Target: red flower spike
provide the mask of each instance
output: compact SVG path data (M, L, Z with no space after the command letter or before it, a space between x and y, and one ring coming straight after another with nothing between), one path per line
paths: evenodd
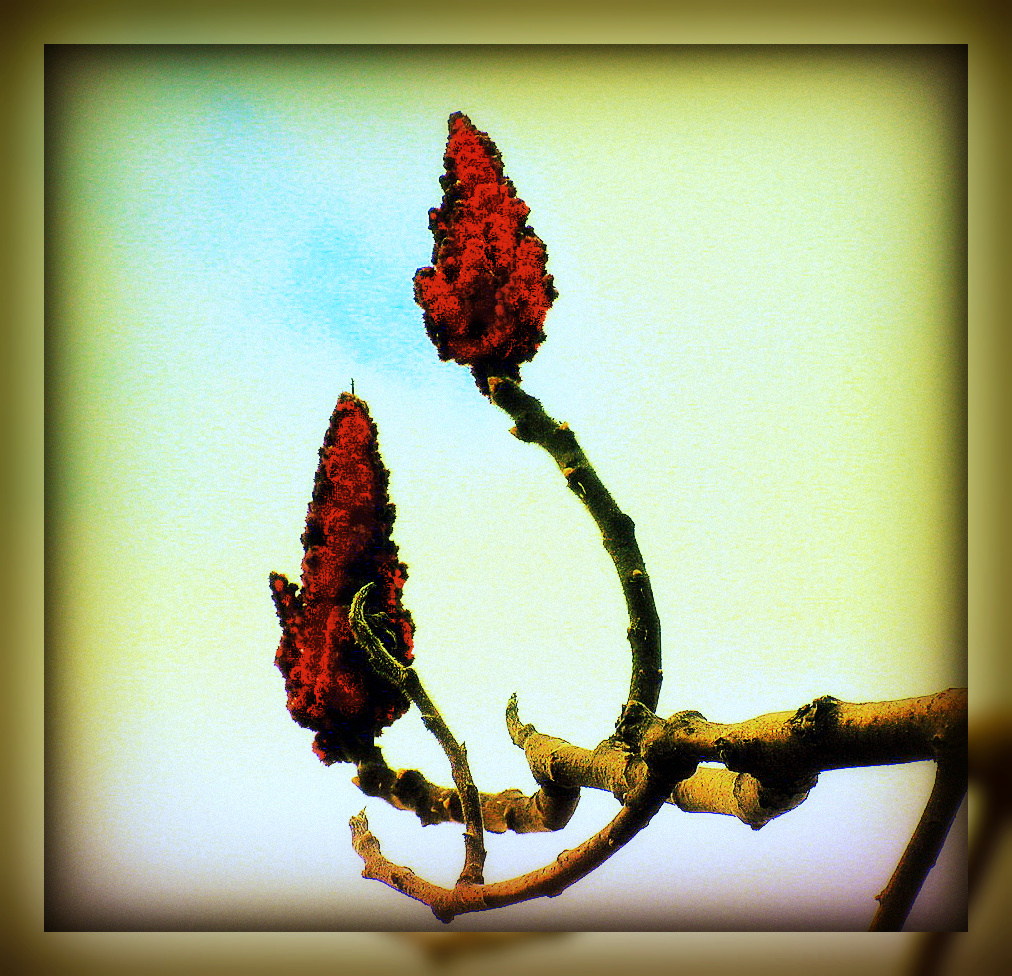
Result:
M346 392L339 398L323 443L303 539L302 590L278 573L270 573L270 588L283 633L274 661L284 676L289 710L296 722L317 732L312 748L324 763L365 759L376 735L408 709L408 699L372 671L349 626L349 607L355 595L366 583L376 583L371 610L385 612L393 638L387 648L403 665L413 660L413 625L410 613L401 606L401 594L408 572L390 535L396 513L387 495L389 475L378 453L377 430L363 401Z
M476 129L468 117L457 111L448 118L449 138L443 164L447 172L439 180L445 192L441 207L429 211L429 225L435 240L432 260L435 267L419 268L414 277L415 302L423 308L426 329L442 360L450 359L470 367L480 390L488 396L488 377L495 375L520 380L519 364L530 361L545 338L543 327L547 311L557 296L552 277L546 273L547 255L544 243L525 222L530 210L504 175L500 153L487 134Z

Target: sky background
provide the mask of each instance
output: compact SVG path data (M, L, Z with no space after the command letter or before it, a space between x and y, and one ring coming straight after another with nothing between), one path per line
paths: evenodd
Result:
M338 395L351 385L369 403L389 470L420 675L468 753L479 789L534 788L522 754L509 743L501 714L515 691L524 722L587 747L609 734L627 691L629 667L622 596L593 525L545 453L508 436L509 419L479 395L466 368L438 362L412 299L411 276L432 256L426 211L439 203L446 116L459 108L492 137L546 247L560 297L546 319L547 342L524 372L524 387L572 427L616 500L635 521L663 623L665 680L659 713L695 708L719 722L797 707L822 693L853 701L905 698L965 684L965 142L961 66L924 49L286 49L97 51L65 58L47 86L50 458L60 476L48 484L60 540L46 675L54 762L49 787L50 907L76 928L443 928L425 907L361 876L346 820L364 806L387 855L440 884L455 880L463 853L459 826L427 827L354 789L349 766L323 767L285 709L267 572L298 576L303 523L323 433ZM826 773L804 805L756 833L732 818L662 811L646 833L563 896L455 921L454 928L865 928L930 790L931 764ZM612 797L587 791L570 826L554 835L488 837L487 878L502 879L546 863L599 829L617 810ZM960 819L911 919L912 926L965 925L965 820ZM449 782L445 760L412 711L381 737L388 762Z

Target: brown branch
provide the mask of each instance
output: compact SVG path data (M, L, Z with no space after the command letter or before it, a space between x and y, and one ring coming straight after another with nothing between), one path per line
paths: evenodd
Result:
M768 788L749 773L704 766L677 784L666 801L686 812L701 812L733 815L754 829L758 829L802 803L817 782L817 775L800 776L790 787ZM546 793L551 787L575 790L586 788L606 790L621 800L629 790L630 763L636 756L613 737L605 740L592 750L573 745L561 739L538 733L532 725L521 726L527 733L516 744L524 748L532 771Z
M603 484L566 423L559 423L547 415L540 401L525 392L510 378L490 377L488 381L491 400L510 415L516 425L510 432L523 441L537 444L549 453L559 466L569 487L587 508L601 532L604 546L615 566L624 595L630 623L628 634L632 655L632 671L628 700L641 702L651 709L656 708L662 679L661 662L661 628L644 562L636 541L633 520L622 512Z
M1012 821L1012 717L1005 712L976 719L969 728L967 756L969 781L980 791L980 802L983 807L978 826L970 842L967 878L967 900L972 910L983 879L994 861L1003 833ZM943 971L954 934L951 930L922 933L908 971L911 976L932 976Z
M371 628L373 621L382 625L382 616L371 622L365 608L365 602L374 584L370 582L356 593L349 612L349 621L356 640L365 651L374 670L401 690L419 709L423 723L438 741L449 761L452 775L460 801L465 830L464 835L465 858L458 885L480 885L483 881L483 870L486 853L484 847L481 802L468 765L465 746L457 742L434 703L425 690L415 670L400 663L388 652Z
M687 812L732 815L756 830L799 805L815 785L819 773L838 768L933 760L946 742L958 750L965 734L966 689L954 689L934 695L891 702L852 704L824 697L793 712L771 713L736 724L711 723L696 711L681 712L666 721L644 710L626 709L619 733L590 750L544 734L518 720L515 697L507 708L507 724L514 743L523 749L541 791L528 799L518 790L482 796L483 814L491 808L491 798L507 804L512 793L519 803L536 804L547 812L537 818L538 829L551 829L555 816L582 787L608 791L621 800L630 788L630 764L636 759L641 741L648 736L654 747L680 752L702 762L722 762L730 768L700 766L692 776L678 782L667 801ZM409 799L416 773L404 774L404 785L388 801L415 810L423 822L456 821L451 790L427 784L433 792L422 794L441 806L437 819L427 821L422 809ZM520 829L507 822L503 829Z
M732 814L756 829L802 802L822 770L938 759L949 763L965 749L967 690L952 689L935 695L890 702L851 704L826 696L791 712L772 713L739 723L712 723L696 711L684 711L664 721L639 704L627 705L613 735L591 751L541 733L519 721L513 698L507 716L511 737L525 751L529 764L542 786L607 789L625 802L613 822L574 850L563 853L554 864L508 881L443 889L384 858L363 814L351 820L353 845L366 864L362 875L381 881L430 906L443 922L463 913L489 909L560 892L591 871L639 831L666 801L690 811ZM937 820L933 835L943 842L950 820ZM696 768L697 762L723 762L728 769Z
M967 789L966 757L962 758L943 758L937 763L936 774L932 790L921 818L888 884L876 898L880 903L870 927L870 931L900 931L929 872L934 865Z
M751 773L768 788L791 787L799 778L834 769L933 760L943 753L966 753L967 689L950 689L924 697L873 703L847 703L826 695L792 712L772 713L738 723L727 724L711 722L697 712L682 712L666 722L645 711L630 719L631 733L646 750L674 750L703 762L720 762L732 770Z
M418 876L410 869L395 864L383 856L378 840L369 830L364 811L350 820L353 847L364 861L363 877L380 881L429 906L437 918L446 923L461 914L498 908L545 896L555 896L594 870L635 836L659 810L672 786L672 777L679 774L674 770L658 777L641 765L641 777L616 817L601 830L575 849L563 852L549 865L507 881L478 885L463 885L459 882L454 889L442 888Z
M414 812L423 825L446 823L463 823L463 816L457 789L431 783L419 770L392 770L377 749L376 754L358 765L358 775L353 781L364 794L382 799L397 808ZM532 796L526 796L519 789L511 788L494 794L479 793L482 821L485 830L494 833L514 832L519 833L555 831L567 826L576 808L580 793L579 789L563 789L549 784Z
M604 789L621 798L628 788L629 762L638 755L678 755L702 762L720 762L727 770L702 767L691 777L679 782L670 801L691 812L731 813L754 827L798 805L814 785L817 774L833 769L934 760L941 754L965 748L967 701L966 689L951 689L934 695L888 702L851 704L826 696L794 711L771 713L737 723L715 723L694 711L681 712L664 721L641 706L627 706L615 735L590 750L533 731L523 744L531 768L558 786Z
M764 788L758 779L747 773L737 773L726 769L703 766L691 777L677 784L668 800L684 812L696 813L700 812L733 815L756 831L777 817L796 808L806 799L818 780L814 774L807 783L788 791L776 791Z

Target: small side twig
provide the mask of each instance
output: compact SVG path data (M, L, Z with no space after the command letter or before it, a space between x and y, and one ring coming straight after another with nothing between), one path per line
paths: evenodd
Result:
M977 788L983 809L970 843L967 878L967 898L971 912L979 893L983 880L993 867L996 852L1005 832L1012 824L1012 717L1007 712L977 718L968 728L968 748L967 753L969 782ZM907 971L910 976L934 976L945 969L955 932L949 930L922 933Z
M465 857L458 885L482 885L486 852L484 847L481 802L468 765L465 746L456 740L433 702L423 687L414 668L402 665L388 652L374 632L364 604L374 584L370 582L356 593L349 612L350 625L357 642L366 652L375 671L396 686L418 707L424 724L435 737L449 760L452 775L460 800L465 829L464 835Z
M634 521L620 509L602 482L567 424L557 422L546 413L540 401L526 393L511 379L492 376L488 381L491 400L511 416L516 425L511 431L520 440L537 444L547 451L557 463L569 487L588 510L601 532L604 546L615 566L624 596L630 623L628 637L632 654L632 670L628 701L639 701L654 710L657 706L662 679L661 660L661 629L650 582L636 539Z
M880 904L871 924L870 931L900 931L929 872L934 865L967 789L966 763L950 758L943 758L938 761L932 790L920 820L888 884L877 897Z

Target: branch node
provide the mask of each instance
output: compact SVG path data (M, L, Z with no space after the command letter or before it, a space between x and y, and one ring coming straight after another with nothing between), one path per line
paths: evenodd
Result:
M639 745L645 732L653 725L662 722L647 706L638 701L628 701L623 707L619 717L616 721L612 740L630 751L638 751Z
M824 695L799 708L790 720L790 726L797 735L806 740L823 736L839 712L840 700L830 695Z
M510 433L518 439L525 443L533 443L537 441L538 437L536 428L526 414L522 414L516 417L516 425L510 429Z

